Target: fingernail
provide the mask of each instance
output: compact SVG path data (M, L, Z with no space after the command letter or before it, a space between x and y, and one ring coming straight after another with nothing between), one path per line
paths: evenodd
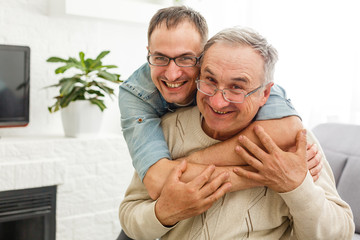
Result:
M238 144L235 148L236 151L240 151L241 149L241 148Z
M239 141L242 141L244 139L243 135L241 135L238 137Z
M305 134L306 134L307 130L306 132L306 129L302 129L302 133Z

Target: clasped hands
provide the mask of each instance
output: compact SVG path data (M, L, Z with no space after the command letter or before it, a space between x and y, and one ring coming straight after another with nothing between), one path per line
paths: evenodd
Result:
M299 131L296 138L296 147L286 152L279 148L261 126L256 126L254 130L265 149L262 149L244 136L239 136L239 144L234 151L250 166L233 168L233 172L239 177L245 181L252 182L251 186L266 186L277 192L288 192L295 189L303 182L308 170L309 170L315 182L318 178L322 169L321 156L316 145L307 145L306 138L306 130ZM186 171L187 165L187 161L183 161L172 170L167 180L155 205L155 213L159 221L165 226L172 226L182 220L201 214L207 210L220 198L230 191L232 186L230 179L230 172L225 171L214 177L215 165L209 165L202 173L192 180L186 183L180 180L182 174Z

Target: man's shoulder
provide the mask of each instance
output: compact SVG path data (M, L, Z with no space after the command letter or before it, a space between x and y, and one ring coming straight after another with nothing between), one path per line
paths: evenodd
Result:
M159 93L151 78L151 74L149 65L148 64L144 64L136 70L129 78L120 85L120 88L124 89L131 92L140 97L145 98L149 97L155 93Z

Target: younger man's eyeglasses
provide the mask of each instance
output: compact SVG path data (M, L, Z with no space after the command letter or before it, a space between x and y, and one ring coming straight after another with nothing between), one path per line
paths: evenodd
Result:
M169 61L173 60L177 66L182 67L192 67L196 65L199 61L201 57L189 56L181 56L173 58L167 57L167 56L152 54L151 54L147 56L147 60L150 65L157 66L166 66L171 62Z

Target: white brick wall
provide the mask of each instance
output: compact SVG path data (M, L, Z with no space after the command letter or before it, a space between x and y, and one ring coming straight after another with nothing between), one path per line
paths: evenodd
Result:
M58 90L53 88L45 89L43 87L56 83L61 77L54 74L54 70L60 65L45 62L50 56L57 56L66 58L70 56L77 57L79 51L84 51L87 57L96 57L102 50L111 50L110 54L104 58L104 64L116 64L119 68L113 70L121 75L124 80L142 64L146 62L147 24L86 17L63 16L53 16L49 14L49 2L58 0L0 0L0 44L19 45L29 46L31 50L30 81L30 125L25 128L14 128L0 129L0 136L51 134L63 134L60 113L50 114L46 108L54 103L53 99ZM117 98L112 101L107 98L108 108L104 113L102 132L121 134Z
M114 64L120 67L116 71L125 79L145 61L147 40L147 24L84 17L50 16L48 7L51 0L0 0L0 44L19 45L29 46L31 50L30 83L30 125L24 128L8 128L0 129L0 191L58 184L57 211L57 240L114 240L121 229L117 215L119 205L133 172L126 145L121 135L117 99L108 102L108 108L104 113L103 127L101 131L104 135L116 133L120 136L88 139L76 139L62 138L63 134L60 113L50 114L47 109L53 102L57 89L43 89L46 85L54 84L60 78L53 73L57 65L45 62L51 56L69 57L77 55L79 51L84 51L87 57L94 57L103 50L112 51L104 60L104 64Z
M0 0L0 44L29 46L31 50L30 79L30 125L24 128L8 128L0 129L0 191L58 184L57 209L57 240L114 240L119 233L118 206L131 179L133 169L126 145L121 135L119 110L116 96L113 101L108 100L108 108L104 113L102 135L116 134L120 136L88 139L77 139L63 138L63 132L60 113L50 114L47 109L52 103L57 90L43 88L56 82L60 77L53 73L57 65L45 62L51 56L68 57L77 55L79 51L84 51L87 57L94 57L103 50L111 50L110 54L104 58L104 64L114 64L120 67L116 71L125 79L142 64L146 61L147 24L96 18L50 15L48 8L51 0ZM118 14L124 9L119 9Z
M121 230L118 218L118 207L132 176L133 170L130 157L127 152L127 148L123 138L119 136L106 136L90 138L39 137L29 138L7 137L0 139L0 191L55 185L58 185L57 196L57 227L56 240L115 240Z

